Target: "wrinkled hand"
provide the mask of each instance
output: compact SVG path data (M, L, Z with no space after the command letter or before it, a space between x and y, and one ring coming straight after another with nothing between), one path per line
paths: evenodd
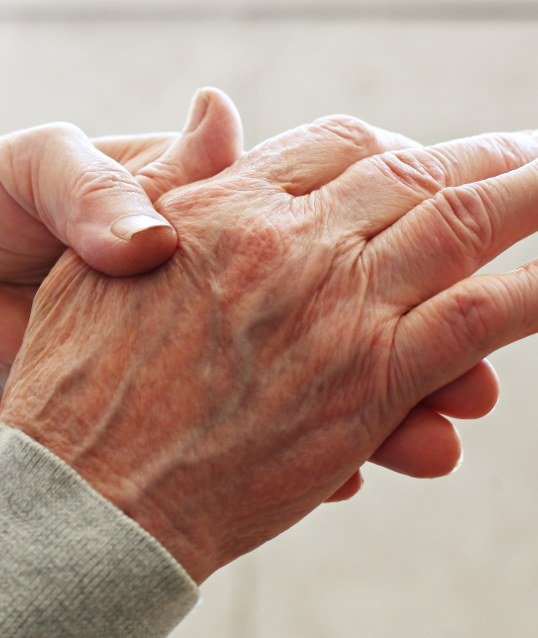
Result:
M175 187L212 176L231 164L240 155L242 147L241 124L235 107L225 95L214 89L204 89L196 95L183 133L109 137L93 140L95 149L81 131L70 125L51 125L4 137L4 206L0 220L3 233L0 254L1 275L7 282L32 281L39 282L49 270L67 243L79 250L90 264L112 274L143 272L169 257L172 238L171 227L161 226L164 221L148 204ZM445 474L453 468L459 455L459 443L453 431L441 428L443 422L434 410L423 409L374 455L372 460L390 469L415 476L435 476ZM26 329L37 285L0 284L0 394ZM429 399L431 407L456 416L477 417L488 411L498 395L496 376L485 362L463 378ZM363 142L351 150L356 160L388 150L419 146L407 138L363 124ZM140 207L141 200L147 208L149 229L143 224L136 229L130 226L131 237L120 241L112 231L117 217L141 221L138 215L125 217L117 211ZM360 488L361 478L357 472L329 501L350 498Z
M229 98L216 89L204 89L195 96L187 123L182 133L110 137L91 141L76 127L66 124L53 124L16 133L0 138L0 394L23 337L37 286L68 245L80 254L89 265L110 275L129 275L153 269L168 259L177 247L177 234L167 220L156 211L152 203L170 189L215 175L235 161L243 151L242 129L238 113Z
M199 583L220 566L285 530L330 496L404 422L415 417L420 402L476 366L487 353L538 330L538 265L536 261L510 274L469 277L506 247L537 230L538 164L538 139L526 134L482 136L428 148L391 152L354 162L358 128L353 120L329 119L297 130L263 144L215 179L170 192L156 206L175 226L181 239L180 249L164 267L142 278L110 280L91 270L71 251L64 255L38 293L27 334L2 402L1 421L23 430L64 459L103 494L160 540Z

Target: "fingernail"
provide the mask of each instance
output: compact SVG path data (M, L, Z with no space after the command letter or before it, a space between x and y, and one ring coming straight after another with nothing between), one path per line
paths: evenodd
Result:
M115 220L111 226L111 232L116 236L124 240L130 240L136 235L147 230L160 227L167 228L172 228L165 220L143 214L126 215Z
M188 133L196 130L204 119L208 108L208 101L206 92L202 89L199 89L194 96L191 105L184 129L184 132Z

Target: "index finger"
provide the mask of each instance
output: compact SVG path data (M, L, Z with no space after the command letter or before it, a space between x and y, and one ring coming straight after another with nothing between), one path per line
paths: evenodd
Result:
M523 166L538 157L538 135L528 132L485 134L448 142L428 147L388 152L358 162L322 190L321 203L338 201L338 214L343 225L351 230L355 229L367 239L373 238L391 226L414 208L449 186L459 186L497 176Z

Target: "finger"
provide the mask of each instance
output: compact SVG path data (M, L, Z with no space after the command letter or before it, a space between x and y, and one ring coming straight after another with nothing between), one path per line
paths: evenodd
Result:
M497 177L467 185L443 190L434 198L418 207L387 232L377 246L388 258L384 275L392 282L391 299L411 308L474 272L515 243L538 231L538 160L514 171Z
M395 472L417 478L435 478L451 473L460 465L462 457L461 443L456 430L448 420L426 406L421 405L414 409L397 429L372 456L369 461ZM334 494L325 502L334 502L350 499L358 492L364 481L358 471Z
M462 452L460 439L453 425L444 417L427 407L422 405L414 409L397 429L378 449L369 461L396 472L417 478L433 478L443 476L452 472L458 467L461 462Z
M319 119L308 125L302 126L278 136L262 144L249 153L248 161L257 176L263 175L272 183L293 196L301 196L319 188L337 177L350 166L363 158L390 150L417 147L418 143L404 136L372 126L361 120L346 115L336 115Z
M193 99L185 127L182 133L153 134L142 136L119 136L100 138L93 141L98 148L123 165L135 176L153 202L168 191L186 184L212 177L233 164L243 154L243 131L240 116L234 104L226 94L216 88L206 88L198 91Z
M497 176L520 167L538 157L538 137L528 132L505 134L488 134L449 142L430 147L391 152L369 158L353 165L335 181L327 185L320 193L321 209L327 209L331 203L337 200L343 226L358 231L367 239L374 237L393 224L415 207L447 187L458 186Z
M412 385L409 393L417 402L460 376L493 351L538 331L538 259L515 271L500 275L478 275L462 281L414 309L401 319L394 340L392 375L399 379L407 379Z
M243 133L241 119L235 106L227 95L215 88L206 88L198 91L194 97L184 131L159 158L139 170L136 174L138 181L153 202L168 191L186 184L212 177L232 165L243 154Z
M462 419L473 419L482 417L490 413L497 403L499 395L499 380L494 368L488 360L483 360L459 378L435 392L424 400L425 405L437 412L452 417Z
M364 482L363 478L360 471L356 471L334 494L325 500L326 503L333 502L338 502L348 500L357 494L360 490Z
M128 275L147 271L163 263L174 251L177 245L177 235L169 222L156 211L140 185L123 167L96 149L80 130L70 125L60 124L33 129L6 137L1 149L0 181L11 196L26 212L40 220L59 240L73 248L89 265L110 275Z
M486 414L493 408L498 396L498 378L493 367L488 361L484 360L458 379L430 396L408 416L392 436L387 439L370 460L379 465L396 472L415 477L432 477L443 476L453 471L460 464L461 446L457 432L447 420L440 416L439 412L459 418L477 418ZM327 502L346 500L354 496L362 484L362 478L356 472Z

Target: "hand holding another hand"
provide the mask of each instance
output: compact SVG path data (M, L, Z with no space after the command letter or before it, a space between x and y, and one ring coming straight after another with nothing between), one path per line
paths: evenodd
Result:
M322 120L262 144L216 178L169 192L155 206L177 228L181 247L164 267L146 276L111 280L91 270L71 251L64 255L38 293L27 335L7 387L0 416L5 423L20 428L64 459L94 486L162 542L199 583L222 565L285 530L330 496L386 441L401 423L417 417L428 397L475 369L487 353L537 330L538 280L536 262L507 275L468 277L503 249L536 230L537 165L538 139L526 134L482 136L428 148L386 152L361 160L357 153L364 141L364 128L353 119ZM444 420L442 430L453 432Z
M177 247L177 235L169 222L156 211L152 203L170 189L198 180L213 176L229 166L241 155L243 147L241 122L235 107L223 92L207 88L196 95L183 133L106 137L91 141L75 126L63 123L48 125L11 134L0 138L0 394L26 329L32 301L38 286L67 246L71 246L91 266L109 275L124 276L142 273L157 267L168 259Z
M93 141L95 148L81 131L70 125L50 125L10 135L2 140L3 166L2 246L0 252L0 275L6 283L0 284L0 386L2 390L23 337L37 285L50 269L67 243L82 253L89 264L110 274L125 275L146 270L167 259L176 239L173 230L150 204L174 187L217 174L242 154L242 130L237 111L229 99L217 89L204 89L195 96L184 132L101 138ZM495 373L484 361L462 378L427 399L431 409L418 410L370 459L391 469L415 476L435 476L450 472L459 456L459 444L456 434L434 410L457 416L474 418L485 413L495 402L498 390ZM349 161L357 160L386 151L420 146L408 138L356 122L356 138L348 145ZM143 221L140 215L124 215L124 210L138 209L143 202L149 225L130 226L131 237L120 240L115 232L118 216L123 226L130 219ZM328 500L348 499L359 489L361 479L357 473Z

